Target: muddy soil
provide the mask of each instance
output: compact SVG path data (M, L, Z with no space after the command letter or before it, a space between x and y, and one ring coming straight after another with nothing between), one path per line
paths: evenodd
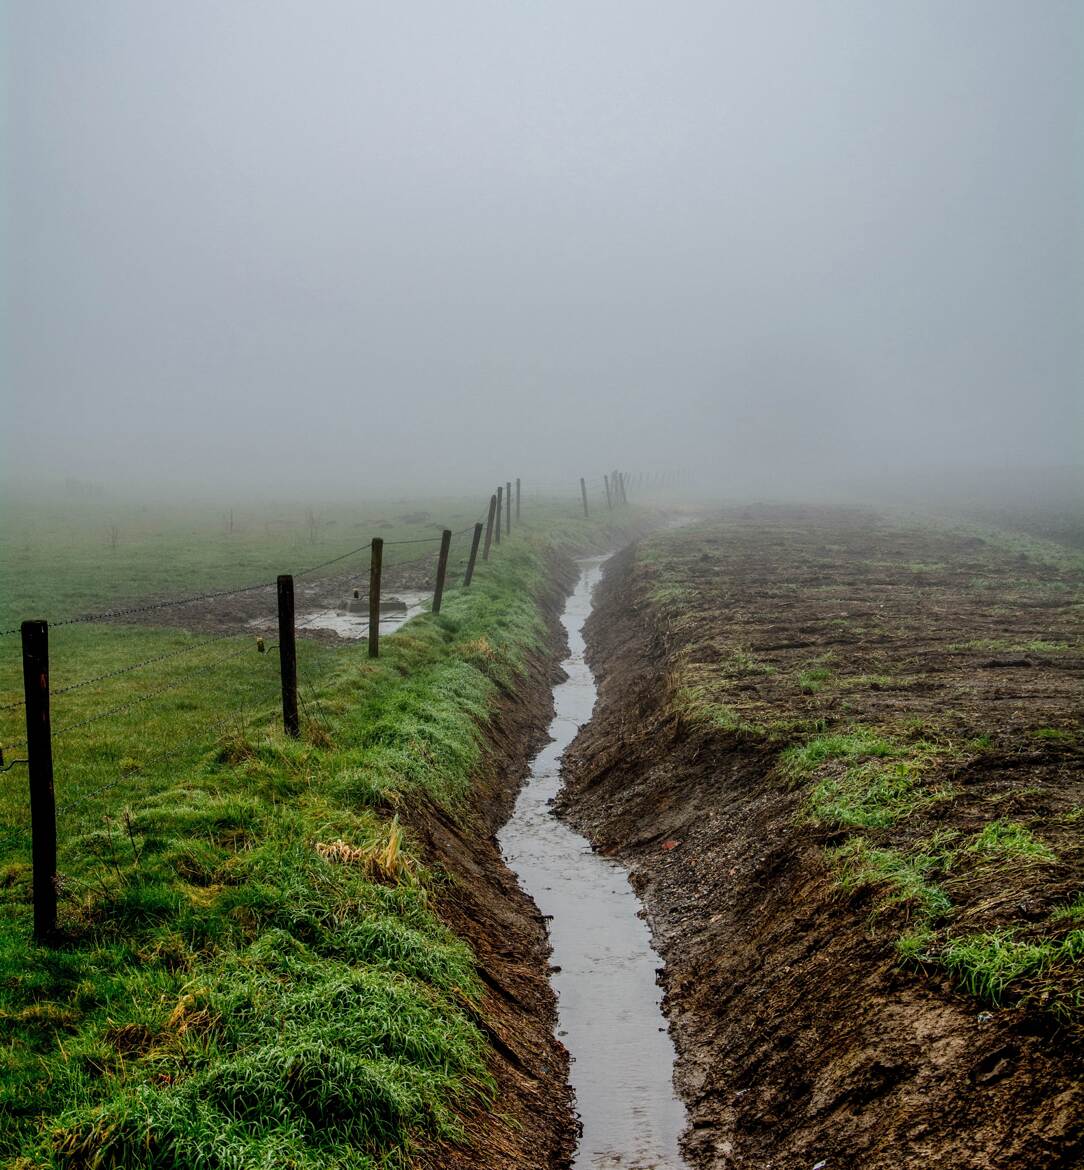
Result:
M570 750L561 812L601 850L629 864L665 964L666 1007L679 1056L676 1081L690 1115L685 1154L694 1166L828 1170L856 1167L1066 1168L1084 1165L1084 1052L1080 1029L1036 995L997 1010L966 993L937 962L904 964L894 946L909 910L883 908L869 889L843 894L828 850L848 838L806 816L807 791L780 779L779 752L817 728L838 729L858 722L969 748L946 753L940 795L897 824L862 831L876 847L903 849L941 829L962 843L993 818L1020 822L1040 833L1056 860L995 866L962 848L945 884L954 906L951 931L1049 931L1052 911L1084 887L1084 848L1078 810L1084 805L1084 758L1076 732L1081 708L1080 573L964 535L890 525L869 514L747 510L725 516L709 535L671 559L624 553L612 560L587 631L588 658L601 684L595 716ZM731 730L689 719L675 693L692 676L734 716ZM813 663L829 671L827 681L798 685ZM1055 980L1048 995L1074 994Z

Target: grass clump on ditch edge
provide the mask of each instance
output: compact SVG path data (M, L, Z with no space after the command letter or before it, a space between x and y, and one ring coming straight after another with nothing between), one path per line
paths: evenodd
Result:
M912 918L924 925L949 914L952 908L948 895L930 878L934 873L945 871L951 862L951 851L946 848L948 842L931 840L914 851L906 853L896 849L872 847L864 837L857 837L831 852L830 856L840 867L838 884L846 894L867 887L879 888L883 893L874 910L881 911L896 906L904 907Z
M1045 1001L1050 997L1050 986L1057 975L1084 960L1084 929L1075 929L1059 939L1018 940L1011 928L951 938L940 952L939 959L969 993L999 1006L1011 992L1017 999ZM1069 1014L1071 1007L1055 998L1051 1005L1056 1014Z
M902 743L888 739L867 728L860 727L849 731L821 736L785 750L781 755L781 773L793 782L812 778L815 782L808 799L809 816L820 824L837 827L883 828L891 825L925 803L938 799L940 794L923 788L922 779L934 760L944 753L929 742Z

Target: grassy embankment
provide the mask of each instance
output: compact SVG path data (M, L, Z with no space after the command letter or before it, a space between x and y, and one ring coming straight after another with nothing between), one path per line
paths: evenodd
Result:
M692 730L766 752L767 782L801 793L799 827L822 840L841 892L870 903L870 928L894 942L902 962L948 970L960 986L991 1005L1036 1004L1078 1027L1084 1024L1084 744L1079 721L1084 663L1080 616L1084 602L1084 558L1055 544L986 529L897 525L858 516L837 525L767 517L731 518L649 538L640 548L639 563L670 643L669 706Z
M63 946L48 949L31 943L24 769L8 771L0 805L0 1022L5 1050L0 1158L21 1166L402 1166L417 1147L457 1136L457 1107L490 1093L485 1041L475 1019L480 992L469 949L437 920L431 906L435 879L414 851L396 812L419 791L453 811L466 798L495 694L514 681L545 631L538 605L548 544L605 542L604 528L539 508L478 572L471 590L451 589L440 616L423 615L386 640L378 662L365 657L364 643L335 648L299 642L306 697L303 738L292 742L280 732L275 654L257 655L251 636L232 639L57 697L58 731L146 691L169 691L57 739ZM4 627L30 610L54 617L99 608L109 600L180 594L212 583L224 587L337 555L366 539L360 523L345 537L311 543L303 525L285 538L269 527L209 535L149 517L147 538L108 543L74 528L38 545L8 528ZM200 641L181 631L109 624L59 627L53 638L54 688ZM19 694L16 638L7 638L0 687L5 704ZM4 743L19 735L19 710L4 712ZM451 527L476 518L432 508ZM418 525L385 530L387 537L418 535Z

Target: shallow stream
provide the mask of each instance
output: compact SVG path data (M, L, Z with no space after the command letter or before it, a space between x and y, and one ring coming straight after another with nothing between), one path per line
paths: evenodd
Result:
M572 1056L571 1079L583 1132L574 1164L577 1170L684 1170L677 1139L685 1124L685 1112L672 1087L674 1051L661 1010L656 971L661 965L625 870L618 863L594 853L588 841L557 819L551 807L560 786L560 758L580 727L590 719L597 694L594 678L584 659L583 625L591 610L593 590L601 576L603 557L580 562L581 576L561 615L571 651L562 665L568 677L553 689L556 711L550 730L552 741L533 759L531 776L498 839L507 863L549 922L555 972L551 978L558 997L558 1033Z

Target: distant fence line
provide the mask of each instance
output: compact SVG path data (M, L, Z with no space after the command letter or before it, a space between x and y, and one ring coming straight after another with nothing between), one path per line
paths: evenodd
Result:
M446 586L452 540L471 534L461 588L470 588L479 559L486 561L520 522L525 502L521 478L497 485L481 518L456 532L445 527L439 536L390 541L377 537L344 553L291 574L280 574L274 583L264 581L234 588L207 590L190 596L124 606L49 622L43 619L26 620L18 627L0 631L0 638L18 633L21 637L24 698L0 707L0 712L25 708L26 737L0 747L0 772L25 764L28 768L34 926L35 939L47 944L57 939L57 813L81 806L122 782L123 774L57 809L54 790L53 739L114 717L181 688L195 676L206 674L251 649L249 645L237 647L165 684L53 730L51 723L51 698L129 674L155 664L177 659L239 634L232 631L201 640L195 644L133 662L51 690L49 664L49 629L102 622L275 589L278 641L269 645L260 637L256 647L263 656L277 646L283 729L293 739L301 735L296 635L319 616L297 623L295 609L295 582L368 552L367 563L346 573L318 577L309 584L349 584L368 575L368 656L376 659L380 653L381 594L385 548L437 545L431 610L439 614ZM551 489L534 485L530 493L535 498L575 500L589 518L592 500L603 501L608 512L627 504L630 486L662 486L673 481L668 473L630 475L616 469L595 478L580 477L577 490L558 484ZM433 558L432 548L416 557L386 565L395 571ZM143 761L142 767L174 752L172 747ZM217 731L231 721L229 716L208 729ZM5 759L5 753L26 750L20 758Z

